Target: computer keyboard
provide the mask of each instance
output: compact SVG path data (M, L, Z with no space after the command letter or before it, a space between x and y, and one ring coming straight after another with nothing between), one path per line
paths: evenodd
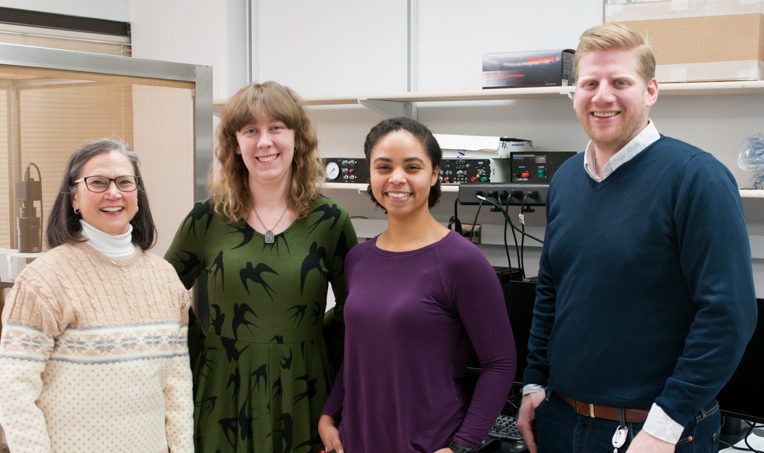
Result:
M522 436L517 429L517 421L516 417L507 415L499 415L493 425L489 432L489 436L496 437L505 440L522 440Z

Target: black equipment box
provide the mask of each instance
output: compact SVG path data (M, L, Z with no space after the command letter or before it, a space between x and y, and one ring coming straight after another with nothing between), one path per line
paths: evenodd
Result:
M465 158L449 159L445 158L440 161L439 176L442 185L456 185L470 183L482 183L491 182L491 159L475 159Z
M370 177L370 172L368 163L365 158L324 158L326 173L326 182L349 183L369 183Z
M563 162L576 154L574 151L562 151L528 152L521 151L510 153L511 165L511 183L518 183L541 184L549 184L554 174Z

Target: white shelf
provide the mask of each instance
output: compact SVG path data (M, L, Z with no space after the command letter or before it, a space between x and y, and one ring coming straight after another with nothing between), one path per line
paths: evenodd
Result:
M375 101L383 101L379 104L392 103L414 104L424 102L448 102L493 101L531 99L560 99L573 93L575 87L532 87L530 88L508 88L465 91L437 92L417 92L314 96L304 97L305 102L311 106L358 105L360 100L368 101L367 106ZM736 82L659 83L659 96L720 95L764 95L764 81L742 81ZM327 189L365 190L368 185L359 183L325 183ZM764 198L764 190L741 189L740 194L741 198ZM215 114L219 115L226 100L214 100ZM458 193L458 186L442 185L442 192L447 193Z
M521 87L467 91L385 93L374 93L346 95L310 96L303 97L307 105L316 106L345 105L358 105L360 100L382 101L408 103L431 102L489 101L532 99L549 99L566 97L573 92L574 87L535 87L525 88ZM764 94L764 81L747 81L743 82L713 82L691 83L667 83L659 84L659 92L661 96L687 95L722 95L745 94ZM218 99L213 102L217 113L226 100Z
M323 187L330 189L353 190L359 191L360 190L367 190L368 184L366 183L325 183ZM441 185L441 191L444 193L458 193L458 185Z
M324 187L329 189L352 190L366 190L369 184L363 183L325 183ZM741 198L764 198L764 190L748 189L741 189L739 190ZM441 185L441 189L443 193L458 193L459 189L459 185Z
M758 189L741 189L740 192L741 198L764 198L764 190Z

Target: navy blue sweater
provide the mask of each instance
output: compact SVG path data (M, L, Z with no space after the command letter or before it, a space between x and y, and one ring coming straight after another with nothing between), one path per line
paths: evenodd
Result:
M546 242L542 253L525 383L548 385L557 392L580 401L607 406L649 408L654 401L675 421L684 425L714 397L732 375L756 326L756 307L749 242L739 192L730 171L708 153L677 140L662 137L598 184L583 169L584 152L566 161L555 175L548 194Z

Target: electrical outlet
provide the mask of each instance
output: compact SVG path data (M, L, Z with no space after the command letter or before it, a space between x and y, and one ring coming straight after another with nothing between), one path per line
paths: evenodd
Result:
M545 206L549 185L538 184L498 183L489 183L485 184L461 184L459 187L458 196L459 204L466 205L477 205L482 202L476 195L481 195L495 202L497 201L497 197L501 196L503 206L520 206L525 197L525 206ZM534 193L536 197L524 196L530 193ZM484 202L484 206L490 203ZM508 199L506 195L511 195Z
M462 224L462 235L466 238L471 240L475 244L481 244L481 235L482 231L481 224L476 224L474 230L474 235L473 232L473 224Z

